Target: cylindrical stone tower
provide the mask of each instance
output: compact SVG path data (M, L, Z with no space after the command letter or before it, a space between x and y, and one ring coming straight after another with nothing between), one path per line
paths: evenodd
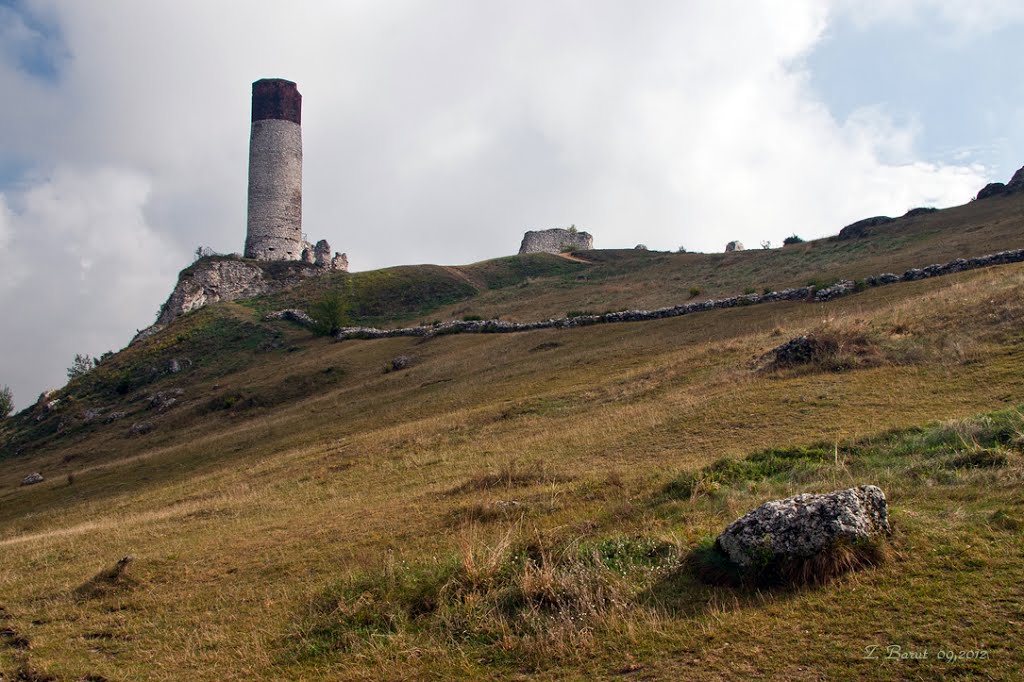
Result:
M249 168L247 232L244 256L261 260L297 260L301 258L303 243L301 220L302 194L301 96L294 82L281 79L262 79L253 83Z

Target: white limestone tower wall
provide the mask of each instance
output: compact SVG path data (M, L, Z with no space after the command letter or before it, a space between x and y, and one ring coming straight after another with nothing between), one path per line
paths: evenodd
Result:
M260 260L300 260L303 249L302 224L302 176L301 97L294 82L281 79L263 79L253 83L252 98L252 121L250 142L247 231L244 256Z

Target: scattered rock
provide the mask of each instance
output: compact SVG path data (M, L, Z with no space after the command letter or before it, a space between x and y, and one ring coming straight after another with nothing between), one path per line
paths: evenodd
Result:
M846 226L839 232L838 239L843 240L862 238L868 236L870 229L893 222L893 218L886 216L876 216L858 221Z
M150 408L155 409L159 412L164 412L177 402L177 399L184 394L184 389L178 388L171 388L154 394L147 397L146 399L149 404Z
M33 472L27 476L21 481L21 485L24 486L32 485L40 483L44 481L44 477L38 472Z
M406 369L411 366L413 360L409 356L401 355L392 359L386 369L386 371L398 371Z
M187 358L173 358L167 362L166 371L171 374L176 374L192 366L192 361Z
M128 412L118 411L108 414L103 422L108 424L112 422L117 420L122 419L128 416Z
M745 250L744 245L740 242L735 240L728 243L725 248L725 252L732 252L741 251Z
M303 311L298 309L283 309L285 310L275 311L267 314L264 318L265 321L284 320L294 322L310 328L314 323L313 319Z
M760 359L769 368L779 368L810 363L821 355L826 349L820 340L811 335L802 335L786 342L771 350Z
M94 421L103 415L107 408L103 407L99 408L89 408L78 414L77 417L87 424Z
M141 422L137 422L132 425L128 431L128 436L139 436L147 434L154 430L155 426L152 422L145 421Z
M826 494L802 494L790 498L767 502L731 523L717 538L715 546L737 565L746 568L809 559L828 551L840 543L857 543L892 533L887 516L887 503L883 491L872 484L836 491Z

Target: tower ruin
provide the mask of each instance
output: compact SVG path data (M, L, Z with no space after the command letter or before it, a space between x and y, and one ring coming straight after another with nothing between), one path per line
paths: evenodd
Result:
M247 232L244 253L244 257L262 260L300 260L305 248L302 231L302 176L301 97L294 82L282 79L261 79L252 84L252 112L249 165Z

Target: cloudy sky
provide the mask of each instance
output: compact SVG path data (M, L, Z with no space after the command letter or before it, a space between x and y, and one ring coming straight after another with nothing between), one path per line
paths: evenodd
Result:
M422 262L456 264L516 253L523 231L574 224L595 235L595 246L718 251L732 238L754 245L796 233L805 238L828 235L860 217L967 202L988 180L1006 180L1024 161L1024 97L1018 65L1024 29L1024 4L1017 0L643 0L340 0L335 2L248 0L0 0L0 384L10 384L21 407L45 388L61 386L73 355L119 349L149 323L198 244L223 252L241 251L244 239L250 87L261 76L296 80L304 98L304 232L348 253L353 270Z

